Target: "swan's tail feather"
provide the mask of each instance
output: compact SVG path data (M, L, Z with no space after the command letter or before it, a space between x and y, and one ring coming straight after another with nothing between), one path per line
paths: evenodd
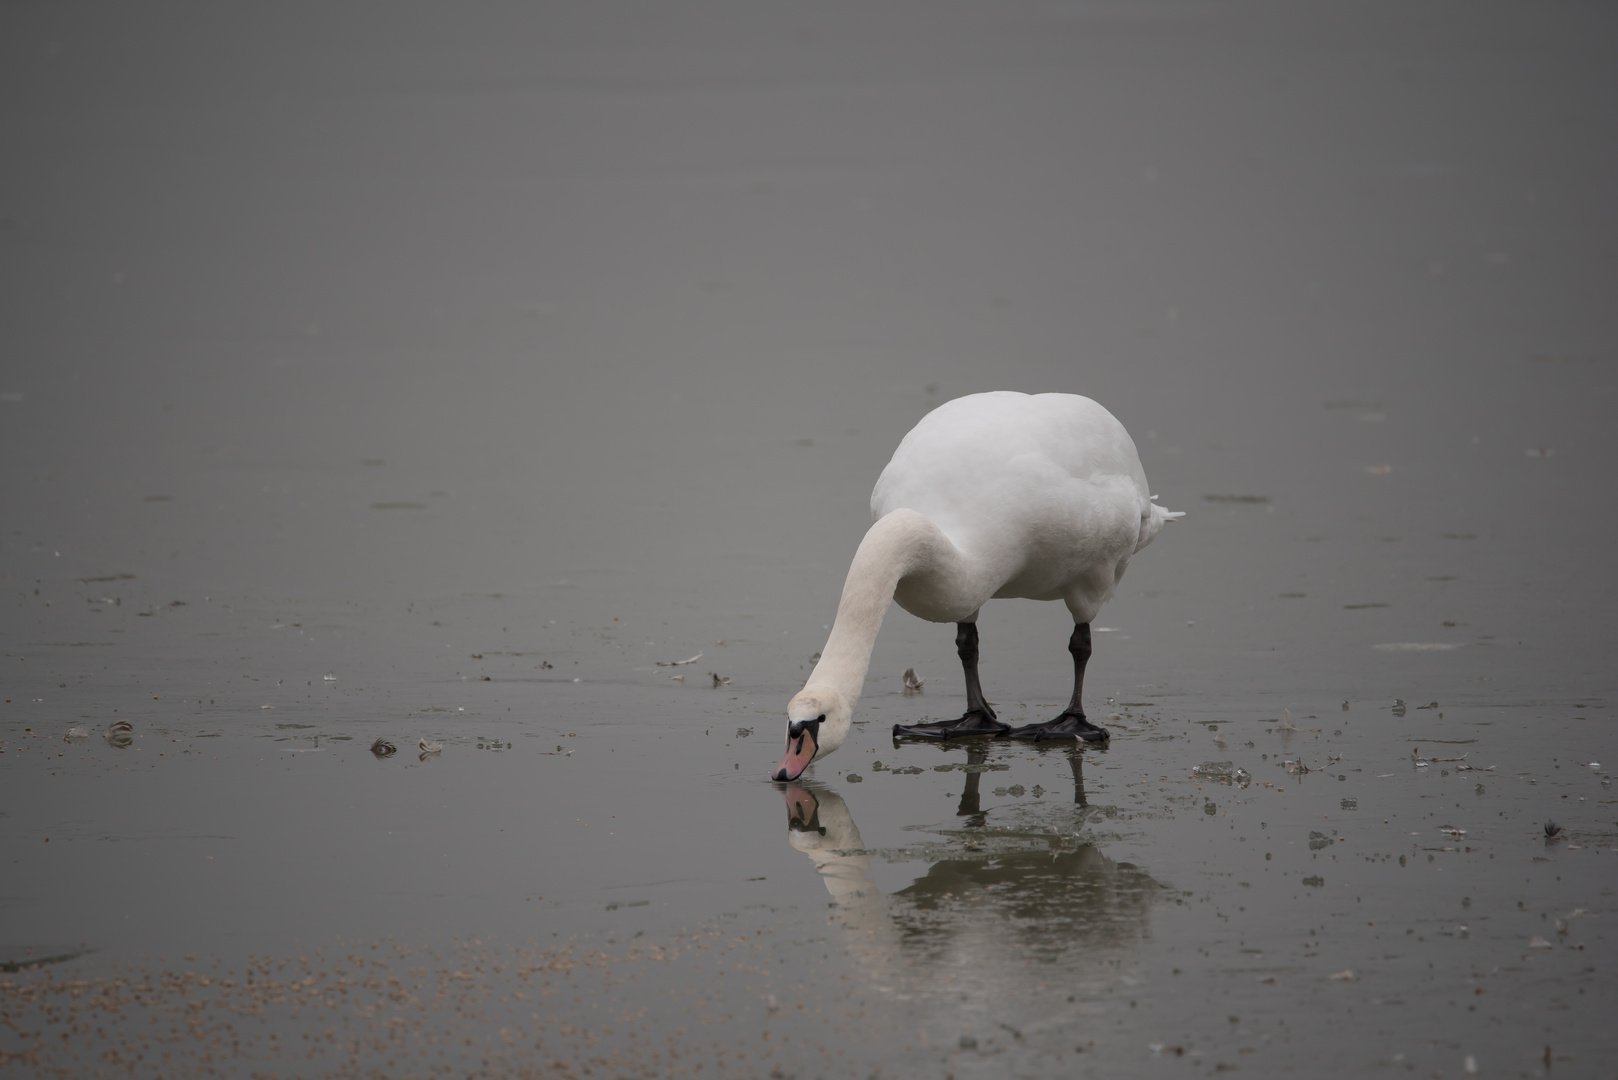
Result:
M1174 520L1186 516L1186 512L1169 511L1162 507L1158 506L1152 506L1150 508L1154 516L1163 521ZM1159 496L1154 494L1148 497L1153 504L1158 500Z
M1185 512L1171 511L1149 501L1146 505L1147 512L1142 515L1141 529L1136 548L1137 552L1147 546L1163 527L1165 523L1185 516ZM1156 496L1150 497L1155 500Z

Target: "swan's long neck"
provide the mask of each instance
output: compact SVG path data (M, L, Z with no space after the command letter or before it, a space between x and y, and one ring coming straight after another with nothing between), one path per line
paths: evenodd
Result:
M847 575L836 617L818 663L805 685L806 689L822 686L837 691L853 711L866 678L874 643L900 580L918 569L934 567L941 561L959 554L932 522L918 512L903 509L889 513L872 525L858 548Z

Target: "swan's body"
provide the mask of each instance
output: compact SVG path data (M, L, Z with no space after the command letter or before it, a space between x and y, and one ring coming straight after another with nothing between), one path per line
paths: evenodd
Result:
M894 734L945 739L953 735L1013 733L997 721L978 689L976 615L987 599L1005 597L1064 601L1074 618L1075 693L1068 711L1051 723L1020 730L1020 737L1106 738L1106 732L1085 722L1079 702L1084 664L1089 655L1089 623L1111 597L1133 554L1146 546L1174 514L1154 505L1133 441L1120 423L1101 405L1082 396L998 391L955 399L932 411L906 435L876 483L871 502L874 523L855 553L829 639L805 686L789 703L788 749L773 778L794 780L810 762L830 754L846 738L883 617L891 600L922 619L959 624L958 645L967 679L968 713L955 723L896 728Z

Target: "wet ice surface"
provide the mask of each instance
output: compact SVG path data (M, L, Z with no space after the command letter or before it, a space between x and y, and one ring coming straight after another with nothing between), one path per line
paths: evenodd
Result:
M1618 847L1605 772L1522 744L1509 725L1531 714L1547 747L1603 741L1574 710L1459 703L1402 725L1373 703L1304 717L1291 736L1240 702L1124 706L1110 749L887 746L871 732L809 784L760 783L759 744L735 737L736 725L769 716L770 699L712 701L715 691L569 684L543 697L553 718L491 719L510 683L489 682L475 721L437 720L449 744L440 760L372 759L371 730L410 730L409 719L348 719L342 700L320 700L221 736L188 716L143 719L131 749L14 738L8 761L14 921L32 930L35 957L96 950L88 959L19 977L22 987L155 970L212 979L180 991L179 1001L215 1000L255 1034L254 1060L277 1061L264 1032L342 1034L316 1057L327 1066L406 1051L430 1063L468 1031L515 1068L530 1037L564 1059L620 1053L643 1063L671 1031L686 1054L775 1052L786 1071L847 1068L837 1051L899 1071L941 1061L960 1074L1137 1063L1144 1055L1189 1055L1197 1062L1358 1070L1399 1060L1439 1068L1462 1052L1530 1068L1546 1044L1582 1059L1603 1053L1611 982L1612 870ZM1197 780L1188 764L1220 736L1253 768L1249 787ZM180 1055L204 1050L218 1020L181 1026ZM1547 811L1568 824L1554 841L1540 827ZM615 714L663 717L659 734Z
M1470 9L1464 24L1390 6L1334 15L1239 4L1149 17L1087 8L778 15L418 22L355 13L315 35L290 22L69 25L47 10L7 13L4 124L26 161L1 208L0 575L6 588L0 728L0 1049L13 1069L307 1074L561 1069L787 1075L1268 1072L1529 1075L1610 1064L1618 821L1611 712L1613 276L1610 20L1602 10ZM787 700L820 648L875 477L904 430L945 398L996 387L1090 393L1126 422L1163 504L1190 513L1140 556L1098 624L1086 700L1110 747L892 745L890 727L961 711L952 629L890 613L851 740L797 785L769 784ZM1068 698L1067 617L1058 606L997 601L981 617L984 689L1009 722L1049 719Z

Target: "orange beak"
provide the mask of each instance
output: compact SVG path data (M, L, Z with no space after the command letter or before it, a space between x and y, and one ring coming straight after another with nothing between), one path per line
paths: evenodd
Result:
M789 726L786 750L783 757L771 774L773 781L792 781L797 779L813 760L818 748L816 738L818 725L804 724L795 735Z

